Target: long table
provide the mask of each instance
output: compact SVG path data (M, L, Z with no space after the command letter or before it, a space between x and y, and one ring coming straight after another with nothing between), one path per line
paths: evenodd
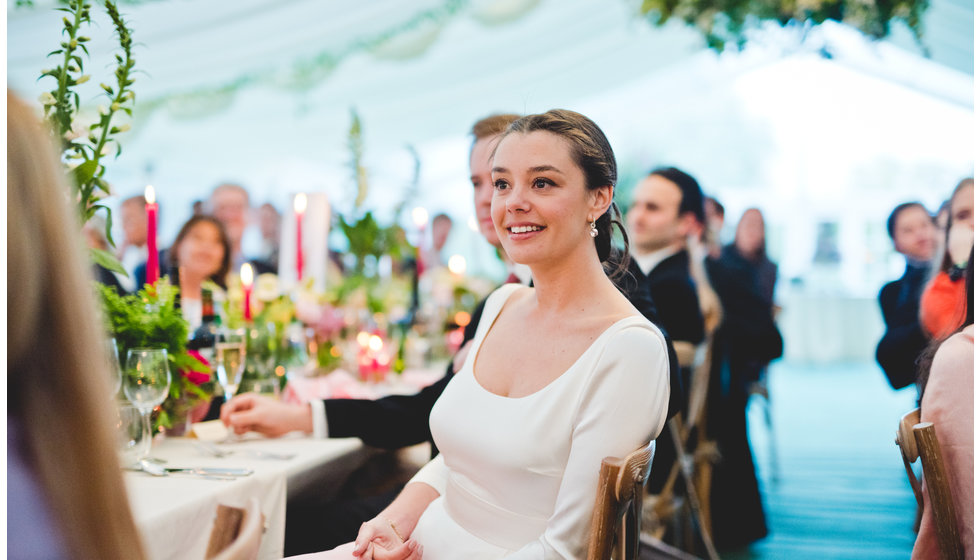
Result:
M190 438L166 438L154 443L150 456L164 461L166 467L244 467L254 470L254 474L229 481L207 479L190 475L176 474L157 478L142 472L127 472L125 478L132 510L149 558L153 560L203 560L218 503L243 508L252 496L258 499L266 521L259 558L271 560L283 558L286 501L290 498L313 491L326 495L336 492L349 474L366 461L376 450L366 447L356 438L316 440L297 434L275 439L249 438L217 447L234 452L224 457L215 457L203 451ZM252 451L294 455L289 459L263 458Z

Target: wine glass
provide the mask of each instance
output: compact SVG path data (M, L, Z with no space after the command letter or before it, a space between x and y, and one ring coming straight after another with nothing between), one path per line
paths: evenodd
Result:
M163 403L168 393L171 380L168 363L167 350L158 348L135 348L128 351L126 363L126 369L122 384L124 393L131 403L138 408L142 417L144 433L151 434L150 417L153 408ZM148 450L138 458L143 460L148 454Z
M217 364L216 371L218 381L224 392L225 402L230 401L237 391L243 375L245 367L246 341L246 334L244 329L225 329L220 332L215 347L215 353Z
M114 397L118 394L122 383L122 374L119 359L118 347L115 338L109 338L106 340L107 366L111 390L110 395Z

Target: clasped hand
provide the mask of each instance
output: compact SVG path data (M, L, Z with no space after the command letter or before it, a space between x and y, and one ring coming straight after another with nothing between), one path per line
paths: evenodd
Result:
M237 434L253 431L269 437L277 437L293 431L303 431L310 434L313 430L312 412L309 406L284 403L270 398L254 394L244 394L235 397L221 406L220 420Z
M404 542L391 522L380 516L362 524L354 544L353 556L367 560L422 560L422 546L416 541L410 538Z

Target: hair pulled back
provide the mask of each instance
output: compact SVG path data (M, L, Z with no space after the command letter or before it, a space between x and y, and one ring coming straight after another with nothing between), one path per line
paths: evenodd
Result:
M586 189L593 190L610 185L614 193L617 180L617 167L614 153L604 133L591 119L571 110L553 109L544 113L524 116L511 123L503 135L517 133L526 134L537 131L546 131L557 135L567 142L573 160L584 173ZM596 219L597 236L594 241L600 261L609 269L611 277L616 278L628 269L629 243L627 233L621 219L621 214L616 203L612 202L606 212ZM625 244L625 252L613 251L612 238L614 225L619 229Z

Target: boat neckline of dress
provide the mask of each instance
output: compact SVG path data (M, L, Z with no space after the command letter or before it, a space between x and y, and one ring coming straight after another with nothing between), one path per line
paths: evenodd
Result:
M606 337L615 328L623 322L635 320L647 322L646 318L639 315L630 315L617 320L602 331L574 361L569 367L542 387L526 395L514 397L496 393L483 386L475 375L475 363L487 335L493 327L503 308L509 299L517 290L515 289L505 298L490 324L482 335L479 346L467 357L466 362L469 367L469 375L477 386L484 392L497 398L516 401L529 398L541 394L566 376L568 372L573 370L585 356L589 354L599 341Z

